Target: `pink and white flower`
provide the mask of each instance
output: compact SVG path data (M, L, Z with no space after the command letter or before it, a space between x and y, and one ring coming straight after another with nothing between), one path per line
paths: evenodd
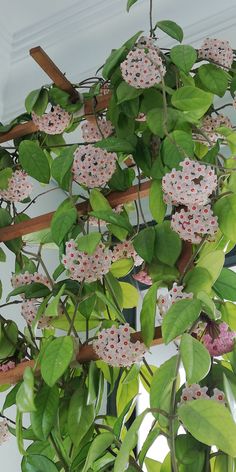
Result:
M120 325L118 329L114 326L110 327L112 328L102 330L98 335L98 339L93 342L93 348L98 357L108 364L114 367L127 367L137 362L140 362L145 354L147 349L144 344L137 341L133 343L130 338L131 332L130 324Z
M133 258L134 262L134 265L137 266L141 265L143 263L143 259L137 254L131 241L126 241L117 244L114 246L112 256L112 262L114 262L120 259Z
M177 283L174 283L171 289L172 290L169 290L167 294L163 295L158 298L158 307L161 315L164 316L173 304L180 300L187 299L192 299L193 297L193 293L188 293L183 291L184 287L182 285L178 286Z
M158 49L155 46L152 39L141 37L133 50L129 52L125 60L120 64L123 79L130 85L136 88L149 88L161 82L162 78L166 74L166 69L164 65Z
M224 392L216 388L212 391L215 393L211 396L207 393L208 391L208 387L206 386L202 387L198 384L187 385L187 383L185 387L182 391L180 405L189 401L200 399L214 400L218 402L218 403L222 403L225 404L225 397Z
M26 198L28 198L32 190L32 186L29 182L28 179L28 174L25 172L21 170L16 170L9 179L8 181L8 185L7 189L0 189L0 198L1 198L7 201L14 203L20 202Z
M193 161L189 159L186 159L180 163L182 170L171 169L173 170L162 178L162 186L164 193L164 200L167 204L182 205L190 206L191 204L198 205L205 205L208 201L209 197L217 187L217 177L214 171L211 167L200 164L196 161Z
M11 361L9 361L0 365L0 372L7 372L12 369L15 368L15 362Z
M2 419L4 420L0 421L0 445L2 445L2 444L10 439L10 434L8 428L8 424L6 419Z
M202 206L192 205L187 209L182 209L172 215L171 224L171 228L177 233L178 233L181 239L188 241L194 244L199 244L204 236L207 236L207 239L213 240L216 233L218 229L218 221L217 217L213 215L210 205Z
M114 130L112 123L104 118L98 118L98 123L89 121L84 122L81 127L83 140L87 142L93 142L100 141L101 139L109 137L113 132Z
M213 396L211 396L211 400L214 400L225 405L225 396L224 392L223 392L217 388L214 388L213 392Z
M74 161L72 169L74 180L78 183L84 185L89 188L101 187L105 185L109 181L116 169L117 155L102 149L96 148L90 144L89 145L81 146L77 148L74 154Z
M223 68L231 68L233 61L233 51L228 41L210 38L206 38L203 43L201 47L198 51L198 56L200 59L204 59L215 62Z
M53 107L50 112L46 113L41 116L36 115L36 113L32 111L32 119L34 123L40 131L44 132L47 134L54 135L63 133L70 123L71 119L71 115L60 107L58 104L57 106Z
M229 326L224 322L214 326L217 329L207 329L207 333L203 337L203 343L209 352L211 356L220 356L224 354L232 351L234 347L236 332L229 330Z
M194 136L195 140L204 144L208 146L210 146L209 140L212 144L216 143L218 139L222 139L223 137L217 130L217 128L223 127L232 128L232 124L229 118L228 117L221 114L214 117L210 116L206 116L203 121L201 128L200 128L203 133L203 135L199 134L195 134ZM203 136L206 135L206 137Z
M150 277L145 269L142 270L138 272L139 273L132 275L133 279L141 283L149 286L153 284L151 277Z
M109 272L112 260L112 252L108 249L107 249L103 243L98 244L93 254L90 255L86 252L78 250L76 242L72 239L66 243L66 253L62 258L62 262L65 267L69 273L69 277L74 280L81 282L83 281L88 282L93 282L97 280L102 280L103 275Z

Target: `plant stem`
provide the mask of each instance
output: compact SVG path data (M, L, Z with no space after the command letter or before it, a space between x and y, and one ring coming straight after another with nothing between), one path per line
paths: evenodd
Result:
M152 16L153 10L153 0L150 0L149 7L149 15L150 31L150 36L152 37L154 36L153 27L153 20Z
M178 472L178 466L176 458L175 447L175 423L176 401L176 393L177 379L181 360L181 356L180 353L178 353L176 365L175 375L172 387L171 395L170 408L169 426L170 442L170 451L172 468L172 472Z

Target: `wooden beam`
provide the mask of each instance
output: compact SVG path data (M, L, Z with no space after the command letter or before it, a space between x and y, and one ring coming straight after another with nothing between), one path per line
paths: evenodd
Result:
M78 92L71 83L42 48L39 46L32 48L29 50L31 56L44 71L51 79L56 86L70 95L72 101L76 102L80 97Z
M0 385L13 384L13 385L23 379L24 370L28 367L34 368L35 361L31 360L33 361L28 361L18 364L15 368L10 370L7 372L0 372ZM86 363L92 360L98 360L99 358L94 351L91 345L83 345L79 351L76 358L79 363ZM152 346L157 345L163 342L161 334L161 328L156 326L155 331L155 338L153 341ZM141 331L131 334L131 340L134 342L138 341L142 341ZM40 369L37 367L36 374L40 374Z
M20 223L0 228L0 242L8 241L21 236L39 231L50 227L50 225L54 212L49 213L45 214ZM112 207L116 207L117 205L122 204L133 201L137 199L139 194L140 198L145 198L149 193L149 189L151 184L152 183L148 181L141 184L140 191L137 184L126 191L122 192L111 192L107 197L109 202ZM76 205L79 215L86 214L90 210L90 206L87 202L83 202Z

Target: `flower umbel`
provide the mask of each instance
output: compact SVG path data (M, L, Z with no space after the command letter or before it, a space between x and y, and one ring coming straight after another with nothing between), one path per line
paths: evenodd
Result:
M224 322L219 324L215 324L211 323L206 329L206 333L203 337L203 342L205 346L208 350L211 356L220 356L233 350L236 334L236 332L229 330L228 324Z
M28 174L22 170L18 170L12 173L12 175L8 181L8 185L7 189L1 189L0 192L0 198L2 198L7 201L14 203L20 202L26 198L28 198L32 190L32 185L29 183L28 178Z
M194 244L199 244L204 236L208 236L206 238L212 240L218 229L218 221L217 217L213 215L210 205L202 206L193 205L186 210L182 209L178 212L175 212L172 216L171 222L171 226L174 231L178 233L181 239L191 242Z
M89 145L83 146L77 148L74 154L74 161L73 165L72 170L74 176L74 180L78 183L84 185L89 188L102 187L109 181L116 169L116 163L117 157L115 153L111 153L106 151L102 149L96 148L90 144Z
M201 59L206 59L212 61L216 63L224 68L230 68L233 62L233 51L228 41L210 38L206 38L198 52L198 57Z
M98 335L98 339L93 342L93 348L97 355L105 362L114 367L127 367L137 362L140 362L146 351L146 346L138 341L134 343L130 340L131 329L128 323L124 325L120 325L118 329L114 326L110 327L112 328L102 330Z
M133 258L134 262L134 265L137 266L141 265L143 263L143 259L137 254L131 241L126 241L117 244L114 246L112 256L112 262L114 262L120 259Z
M39 116L32 112L32 119L34 123L38 128L41 131L51 135L59 134L63 133L69 124L71 119L71 115L60 107L58 104L56 107L52 107L51 111L41 116Z
M2 445L2 444L10 439L10 434L8 428L8 424L6 420L7 419L3 419L0 423L0 445Z
M161 315L164 316L173 304L180 300L185 299L192 299L193 297L193 293L188 293L183 291L184 286L178 286L177 283L174 283L171 289L167 294L160 297L159 296L158 303L158 307Z

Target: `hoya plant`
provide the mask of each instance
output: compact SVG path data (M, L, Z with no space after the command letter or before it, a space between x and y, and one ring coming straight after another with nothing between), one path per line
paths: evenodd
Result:
M182 28L169 19L152 23L152 2L150 2L150 32L139 32L111 53L97 76L74 85L74 96L52 84L30 92L25 101L25 113L0 129L3 134L19 123L31 122L31 133L15 139L11 146L0 146L0 233L15 227L14 236L4 244L15 256L15 264L12 268L12 290L1 303L0 329L1 391L6 391L0 425L0 442L4 443L11 434L15 436L22 459L21 472L155 471L168 472L234 472L236 463L236 274L224 266L225 256L236 244L236 135L234 127L236 79L235 52L226 40L205 38L199 50L185 43ZM50 198L49 182L64 192L65 198L53 215L49 229L34 234L34 250L17 229L29 223L28 209L38 198L34 190L35 181L43 185L42 193ZM150 366L146 355L157 341L173 345L176 353L157 369L155 354ZM151 459L149 449L161 435L166 439L169 451L163 463ZM138 416L135 412L141 381L149 395L149 406ZM49 244L57 249L58 265L52 274L43 248ZM152 424L142 445L138 444L139 431L147 414L152 415ZM24 320L23 330L3 312L10 305L16 315L19 310ZM158 42L159 32L169 35L173 41L172 49L162 49ZM137 307L141 298L142 306L132 324L127 323L125 309ZM1 271L9 260L3 242L0 248ZM114 414L109 414L105 407L108 391L114 400ZM15 405L16 418L9 417L8 408ZM90 101L90 112L82 108L85 101ZM128 0L127 10L138 1ZM140 320L141 332L135 330ZM145 296L139 297L144 288Z

